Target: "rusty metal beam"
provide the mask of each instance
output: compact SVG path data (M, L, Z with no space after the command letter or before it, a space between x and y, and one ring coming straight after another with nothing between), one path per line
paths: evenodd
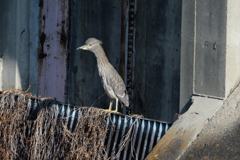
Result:
M40 15L40 32L39 37L40 41L39 50L39 75L38 90L38 94L42 96L54 97L60 101L65 101L65 85L66 77L67 57L68 51L67 53L68 39L68 24L69 16L68 12L69 8L69 0L44 0L46 1L41 0L39 4L41 12Z

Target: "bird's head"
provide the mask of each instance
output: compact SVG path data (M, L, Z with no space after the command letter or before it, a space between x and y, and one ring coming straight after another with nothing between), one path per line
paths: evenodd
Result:
M92 51L92 50L102 44L103 43L99 40L94 38L90 38L86 40L88 41L85 42L85 45L78 47L77 50L79 50L79 49Z

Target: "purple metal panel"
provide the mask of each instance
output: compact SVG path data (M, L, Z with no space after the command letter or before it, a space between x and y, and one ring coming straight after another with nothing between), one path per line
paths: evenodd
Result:
M53 97L60 101L65 101L65 87L66 75L67 59L68 31L68 8L69 0L41 0L40 3L41 10L40 29L40 37L39 60L39 72L38 93L40 96Z

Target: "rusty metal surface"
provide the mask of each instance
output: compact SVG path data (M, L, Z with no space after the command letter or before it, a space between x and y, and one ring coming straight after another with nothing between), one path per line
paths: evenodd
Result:
M47 0L45 1L41 0L39 4L41 9L40 24L40 33L39 37L40 41L39 52L39 74L38 72L39 77L38 88L39 89L38 94L42 96L53 97L60 101L65 101L65 87L67 67L67 57L68 53L67 49L68 43L68 5L69 1L61 0Z

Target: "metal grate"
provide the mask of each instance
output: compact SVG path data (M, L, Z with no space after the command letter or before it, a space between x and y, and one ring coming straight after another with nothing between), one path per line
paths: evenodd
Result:
M108 155L111 159L126 160L131 160L133 159L140 160L144 159L147 155L153 148L156 144L169 128L171 124L164 122L130 116L118 114L111 114L107 120L106 129L108 130L107 137L105 140L105 144ZM56 101L52 101L52 103L49 103L49 107L54 107L57 109L59 117L66 117L65 122L69 130L73 131L76 125L78 117L84 114L81 109L76 109L76 106L65 105L60 103ZM39 105L40 102L34 99L32 99L28 104L31 108L30 115L35 119L39 110L40 110ZM129 141L124 142L124 138L128 135L131 137ZM120 145L125 143L125 147L120 149ZM114 156L119 155L116 157Z
M156 144L169 128L170 126L171 125L165 122L155 121L143 118L139 118L121 115L115 114L111 114L111 116L107 122L107 126L109 130L107 137L106 142L107 151L109 155L109 157L114 157L114 156L119 149L119 144L121 144L123 140L122 137L126 135L127 133L131 136L131 140L126 145L121 152L121 153L117 159L119 160L144 159L147 155L153 148Z

